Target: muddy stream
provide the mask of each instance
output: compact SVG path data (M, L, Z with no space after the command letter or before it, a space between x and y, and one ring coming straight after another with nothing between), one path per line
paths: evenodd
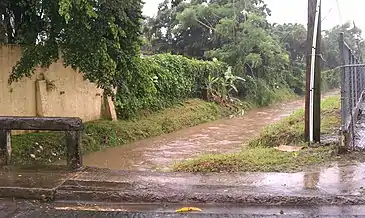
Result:
M208 123L188 128L168 134L139 141L118 147L105 149L106 150L92 153L84 156L84 164L88 166L120 170L141 171L147 171L166 170L169 166L175 162L190 158L203 154L224 153L237 151L241 149L243 144L251 138L259 133L261 129L267 125L278 121L288 116L296 110L304 106L304 101L302 99L276 104L269 107L260 108L248 111L244 116L228 119L223 119ZM321 98L338 94L338 90L326 94Z

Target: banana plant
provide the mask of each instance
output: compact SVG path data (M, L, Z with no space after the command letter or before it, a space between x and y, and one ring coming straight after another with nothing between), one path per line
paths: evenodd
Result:
M237 76L234 75L233 76L231 67L228 67L227 71L224 74L224 81L222 83L223 86L226 91L225 96L226 94L229 98L229 94L234 90L237 94L238 90L235 84L238 80L239 81L245 82L246 80L244 78Z
M238 92L237 88L235 84L238 80L243 82L247 81L243 78L238 76L233 75L231 67L228 67L227 71L226 71L222 77L214 77L210 75L208 76L207 83L207 87L206 87L208 91L211 95L218 95L223 99L230 98L230 93L233 91Z
M214 77L209 74L208 76L207 83L206 87L209 94L213 94L215 93L217 88L217 84L219 84L219 79L218 77Z

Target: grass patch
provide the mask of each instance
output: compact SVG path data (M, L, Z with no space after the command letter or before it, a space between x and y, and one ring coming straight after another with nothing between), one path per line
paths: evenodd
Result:
M298 110L290 116L275 124L269 126L262 131L258 137L251 140L246 147L243 148L241 152L230 154L206 155L200 156L194 159L188 160L178 163L173 166L173 171L188 172L286 172L301 171L310 166L329 163L333 161L343 161L364 160L364 155L361 153L351 153L339 156L337 154L335 145L315 147L308 147L303 143L304 115L304 110ZM330 97L321 102L322 114L321 125L323 134L336 134L336 131L340 124L340 114L339 110L340 106L339 97ZM273 148L280 145L305 146L302 150L295 152L282 152Z
M270 125L263 129L263 130L257 138L255 138L248 143L250 147L262 146L263 147L273 147L281 145L295 145L303 143L304 133L304 109L299 109L289 116L285 118L281 121L277 123ZM334 96L327 98L321 102L321 130L322 134L331 134L337 131L340 125L340 104L339 97Z
M104 120L96 121L85 123L85 130L82 137L84 153L99 151L109 147L120 146L135 141L179 130L185 127L193 126L202 123L215 120L230 113L227 108L219 107L217 104L205 102L197 99L191 99L169 108L143 116L133 120L108 121ZM36 164L44 164L53 162L65 158L65 149L64 134L60 132L44 132L40 133L32 133L12 136L12 143L13 155L12 160L15 165Z
M196 159L188 160L174 165L174 171L187 172L262 172L289 172L301 170L307 165L310 165L314 163L320 163L325 161L332 156L332 150L328 147L324 147L316 149L306 149L300 152L287 153L278 151L273 148L257 147L244 149L240 152L231 154L208 155L204 155Z

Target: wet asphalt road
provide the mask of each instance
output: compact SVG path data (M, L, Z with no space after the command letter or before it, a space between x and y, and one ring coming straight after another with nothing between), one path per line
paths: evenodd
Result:
M0 200L0 217L8 218L38 217L36 218L57 217L96 217L100 218L107 217L134 217L138 218L157 217L169 217L173 218L188 217L196 218L241 217L352 217L365 216L365 206L324 206L302 207L298 206L294 207L248 207L233 205L196 205L203 209L202 213L188 213L180 214L173 211L182 205L153 205L149 204L143 205L132 205L114 204L107 209L107 204L91 207L84 203L54 203L48 204L35 201L24 201ZM132 211L129 211L133 208L136 208ZM98 211L94 208L98 208Z

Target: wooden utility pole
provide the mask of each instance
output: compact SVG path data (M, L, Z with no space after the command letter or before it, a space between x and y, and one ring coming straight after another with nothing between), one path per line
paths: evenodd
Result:
M308 0L308 15L307 38L307 45L306 68L306 85L305 108L305 129L304 131L305 141L309 142L310 138L310 96L311 90L310 86L311 80L311 71L312 55L312 51L314 34L315 22L317 7L317 1L321 0ZM313 141L319 142L320 138L320 100L321 96L320 91L320 82L321 78L320 63L321 59L320 57L321 31L321 27L320 10L319 13L317 31L316 49L315 56L316 54L315 63L314 77L313 112L313 129L312 127L313 135Z
M305 128L304 133L305 141L308 142L309 140L309 114L310 94L310 80L311 62L311 58L312 46L313 38L315 14L316 0L308 0L308 13L307 34L307 45L306 66L306 79L305 110Z
M318 10L319 16L317 30L316 48L315 53L316 57L315 59L314 80L314 89L313 110L313 141L316 142L320 142L321 131L320 127L321 123L321 106L320 108L321 102L321 49L321 6Z

